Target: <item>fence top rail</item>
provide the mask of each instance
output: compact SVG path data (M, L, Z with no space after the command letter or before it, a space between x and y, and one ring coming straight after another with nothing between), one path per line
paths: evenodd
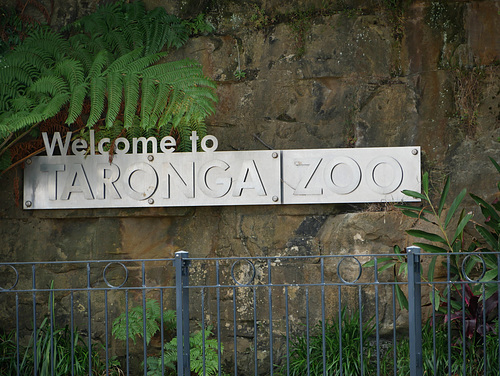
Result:
M361 253L357 254L331 254L327 255L323 254L317 255L288 255L266 256L241 256L219 257L184 257L183 260L190 261L215 261L248 260L287 260L329 258L350 258L365 257L379 258L395 256L405 256L406 253L397 254L395 253ZM0 266L17 265L25 265L70 264L125 263L162 262L174 262L176 258L148 258L146 259L116 259L94 260L36 261L27 261L19 262L15 261L9 262L0 262ZM448 253L432 253L422 251L418 252L414 252L415 255L428 257L441 256L476 256L491 255L500 256L500 252L470 252Z
M172 262L176 259L172 258L160 258L158 259L124 259L86 260L81 260L67 261L69 260L61 261L35 261L13 262L0 262L0 266L27 265L37 266L38 265L43 265L70 264L94 264L117 263L132 263L155 262Z

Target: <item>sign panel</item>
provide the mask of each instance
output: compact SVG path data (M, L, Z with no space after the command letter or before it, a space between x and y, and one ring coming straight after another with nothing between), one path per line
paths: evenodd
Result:
M398 147L396 148L326 149L308 150L288 150L282 152L283 174L283 204L290 204L386 202L413 201L410 197L403 194L400 190L407 189L420 192L420 148L412 147Z
M131 144L125 137L114 140L115 155L111 159L104 146L112 142L105 137L96 144L93 131L90 131L90 143L83 139L71 140L71 132L63 140L57 132L50 142L47 135L43 134L47 156L34 157L26 162L24 181L24 209L50 209L200 206L293 204L383 202L416 201L400 192L404 189L420 192L420 148L414 147L269 151L246 151L220 152L216 151L218 143L214 136L206 136L199 142L203 152L173 153L176 146L174 138L168 136L159 141L152 137L133 139ZM191 137L193 151L197 148L198 137L194 131Z
M47 156L35 157L25 169L24 196L24 208L29 209L129 207L234 205L258 205L281 203L280 176L280 154L272 151L243 151L241 152L210 152L154 154L127 154L115 155L110 164L108 155L98 155L85 157L75 156Z

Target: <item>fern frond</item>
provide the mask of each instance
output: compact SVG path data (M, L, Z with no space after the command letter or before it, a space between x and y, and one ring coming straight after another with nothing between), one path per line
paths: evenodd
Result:
M11 110L17 112L25 110L29 110L35 106L35 100L32 98L28 96L18 96L12 100L11 103Z
M31 73L20 67L12 66L4 66L0 71L0 83L12 85L16 85L17 83L21 83L25 85L29 85L33 84L33 75L29 74Z
M76 121L77 118L81 115L83 106L89 87L88 83L82 83L73 88L71 93L70 104L68 111L68 116L65 122L67 124L71 124Z
M154 101L155 96L156 98L157 86L153 79L143 79L142 84L141 109L141 127L146 129L152 127L153 125L149 123L150 115L153 107Z
M116 119L118 115L122 101L122 81L123 81L121 73L117 72L113 72L107 75L108 105L106 119L106 127L111 127Z
M54 69L55 73L65 77L69 85L69 90L72 91L75 87L84 82L85 77L82 63L76 60L72 59L66 59L57 63Z
M67 82L62 78L54 75L55 76L44 76L40 78L35 82L28 89L28 93L34 93L49 94L53 97L61 93L69 93L69 86Z
M106 87L106 81L105 77L98 76L94 78L90 83L90 91L91 109L87 123L87 127L92 127L101 117L102 113L104 109L105 93Z
M159 53L145 56L140 58L128 65L124 71L125 72L133 72L142 73L145 68L150 66L156 63L163 57L167 55L167 53L165 52L161 52Z
M138 104L139 98L140 84L140 80L139 75L131 73L125 75L123 82L124 90L124 127L128 129L132 126L133 122L136 112Z
M100 76L105 66L107 65L110 58L110 53L106 50L101 50L96 56L89 71L88 76L88 80L91 81L95 79Z
M113 20L121 11L121 5L119 1L115 3L107 3L103 5L99 6L95 12L89 15L83 17L79 20L73 23L71 27L75 30L79 31L83 31L93 35L100 34L104 34L109 29L108 26Z
M158 90L153 107L151 113L150 123L156 128L158 121L165 110L168 104L168 102L172 88L169 84L162 83L158 85Z
M33 48L40 49L49 53L51 58L55 61L59 61L65 54L69 50L70 46L67 40L60 34L50 29L45 28L41 28L33 31L31 35L25 39L22 45L29 50Z
M108 50L118 55L118 56L123 55L133 50L133 44L129 42L121 29L116 30L110 30L105 34L103 36L108 46Z
M79 61L82 65L85 74L88 74L91 68L94 58L95 54L89 50L87 45L72 44L72 48L68 51L68 55L73 59Z
M106 70L103 73L104 76L112 72L117 72L128 71L127 66L137 60L142 53L142 48L138 48L129 52L110 63Z

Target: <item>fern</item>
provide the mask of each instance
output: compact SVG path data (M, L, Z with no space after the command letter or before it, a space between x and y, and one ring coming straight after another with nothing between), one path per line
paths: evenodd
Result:
M191 31L189 24L172 15L167 14L163 7L147 12L142 1L128 4L119 2L105 5L67 28L64 35L48 29L32 29L28 37L10 53L5 56L0 71L0 144L5 145L4 139L54 116L69 104L65 123L70 125L79 119L87 99L91 105L86 126L91 129L105 119L106 128L114 128L116 124L127 129L135 128L137 114L140 108L140 126L145 130L165 128L168 135L174 129L180 140L180 150L187 150L189 136L192 129L204 129L203 119L214 111L216 100L214 83L202 75L201 65L191 60L158 63L167 54L169 48L179 47L185 43ZM123 124L116 121L123 114ZM5 154L5 150L0 150L0 154ZM97 130L103 132L104 126Z
M127 340L127 319L128 321L128 338L132 340L135 345L136 341L136 337L143 338L144 322L144 312L145 310L146 334L146 343L149 344L150 340L159 329L159 323L161 316L160 306L157 300L152 299L147 300L145 309L141 306L136 306L129 309L127 313L123 313L114 320L112 326L112 334L118 339L123 340Z

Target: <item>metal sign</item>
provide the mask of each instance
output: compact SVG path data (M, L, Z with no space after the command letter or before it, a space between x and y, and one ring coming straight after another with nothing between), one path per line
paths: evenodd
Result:
M104 151L104 145L109 139L100 140L95 151L95 142L91 140L90 155L84 155L89 149L85 140L78 139L70 142L70 134L64 141L57 133L51 141L43 134L48 156L34 157L27 162L24 177L24 209L50 209L203 206L293 204L415 201L410 197L403 195L400 190L408 189L420 192L420 148L414 147L269 151L249 151L217 152L217 138L207 135L200 143L204 152L172 153L175 148L175 140L168 137L161 140L140 138L130 145L128 140L120 138L115 141L116 154L111 161L108 153ZM198 139L194 131L191 138L194 147ZM148 142L151 150L147 154ZM60 155L55 155L58 147ZM70 150L74 155L68 155Z

